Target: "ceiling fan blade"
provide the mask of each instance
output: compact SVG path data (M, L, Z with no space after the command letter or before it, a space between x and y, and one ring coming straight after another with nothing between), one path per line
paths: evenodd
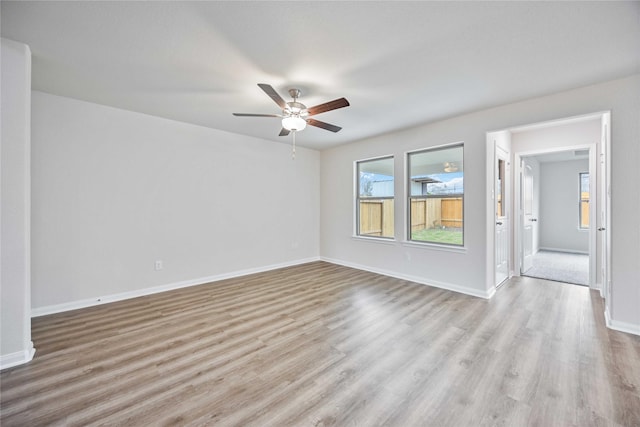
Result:
M277 93L273 87L267 84L258 84L259 87L280 106L280 108L284 110L286 107L286 103L282 97Z
M342 128L338 126L327 123L313 119L307 119L307 124L313 126L317 127L334 132L339 132Z
M271 114L262 114L242 113L231 113L235 116L244 117L281 117L281 115Z
M349 106L349 102L344 98L340 98L329 102L312 107L307 109L309 117L310 116L337 109Z
M280 131L279 136L285 136L289 135L290 131L284 128L282 128L281 133Z

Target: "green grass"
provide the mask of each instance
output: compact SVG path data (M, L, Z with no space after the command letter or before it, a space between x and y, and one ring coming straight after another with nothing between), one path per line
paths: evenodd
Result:
M434 243L441 243L462 245L463 241L463 236L462 231L458 230L438 229L434 228L432 229L425 229L412 232L412 240L422 241Z

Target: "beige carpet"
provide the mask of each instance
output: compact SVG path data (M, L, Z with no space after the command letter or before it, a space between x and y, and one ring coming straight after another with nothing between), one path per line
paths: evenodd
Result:
M542 250L533 256L533 266L522 274L526 276L586 286L588 286L589 268L589 256L585 254L569 253Z

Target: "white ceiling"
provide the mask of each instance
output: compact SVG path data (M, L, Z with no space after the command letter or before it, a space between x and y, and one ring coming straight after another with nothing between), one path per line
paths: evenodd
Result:
M242 118L232 116L232 112L279 113L277 105L255 84L270 83L288 101L287 88L302 88L301 102L311 106L345 96L352 106L318 115L317 119L344 127L338 134L311 127L297 135L298 145L321 149L447 117L633 74L640 71L640 2L212 2L59 2L1 1L1 36L28 44L33 53L33 89L214 128L289 143L288 138L278 137L280 122L273 118Z

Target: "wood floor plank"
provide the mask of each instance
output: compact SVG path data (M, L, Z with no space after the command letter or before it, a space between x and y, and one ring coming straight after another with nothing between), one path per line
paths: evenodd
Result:
M340 426L499 426L640 426L640 337L606 329L602 301L597 293L584 287L521 277L510 279L490 301L323 262L311 263L33 319L32 334L37 352L33 362L0 372L0 422L1 426L48 425L81 426L95 425Z

